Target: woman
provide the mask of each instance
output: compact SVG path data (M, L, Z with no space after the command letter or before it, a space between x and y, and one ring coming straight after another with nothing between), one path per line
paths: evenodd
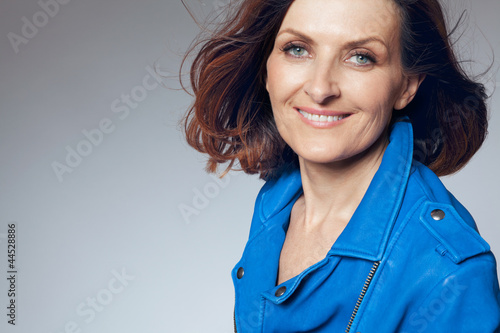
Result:
M185 120L186 137L191 146L210 155L207 171L215 172L218 164L230 161L226 173L236 161L246 173L258 173L266 181L257 198L248 241L242 257L232 272L236 295L235 330L243 332L498 332L500 328L500 296L495 259L468 212L444 187L437 176L450 174L462 168L480 147L486 135L487 119L484 86L469 79L460 67L453 53L439 3L435 0L244 0L231 18L219 31L203 42L191 69L191 79L195 100Z

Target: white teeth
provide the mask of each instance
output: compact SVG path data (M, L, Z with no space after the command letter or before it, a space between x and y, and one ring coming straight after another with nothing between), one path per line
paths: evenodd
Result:
M299 110L299 111L303 116L309 120L323 122L333 122L338 121L343 119L348 116L332 116L320 115L308 113L302 110Z

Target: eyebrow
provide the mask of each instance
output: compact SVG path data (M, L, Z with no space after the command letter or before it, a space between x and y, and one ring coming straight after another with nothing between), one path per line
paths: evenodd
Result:
M377 42L381 44L385 47L388 48L384 41L382 39L372 36L374 37L370 37L363 39L349 42L344 46L347 48L351 48L360 46L371 43L372 42Z
M382 44L384 47L388 49L388 47L384 41L377 37L374 36L370 37L358 40L351 41L345 44L343 48L353 48L368 44L368 43L375 42ZM288 28L279 32L277 36L279 36L284 33L287 33L295 35L302 39L306 42L311 44L315 44L315 43L312 38L292 28Z
M314 44L314 41L309 37L297 31L292 28L288 28L283 30L278 33L277 37L284 33L287 33L295 35L302 39L308 43Z

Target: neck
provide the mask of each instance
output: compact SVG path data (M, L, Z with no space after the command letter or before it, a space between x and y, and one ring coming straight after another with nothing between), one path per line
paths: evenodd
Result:
M382 135L380 139L364 152L348 159L327 164L321 163L316 163L299 158L302 183L304 193L298 202L298 208L300 219L306 228L314 229L320 227L334 228L340 231L346 226L360 203L381 163L383 155L388 143L387 135Z

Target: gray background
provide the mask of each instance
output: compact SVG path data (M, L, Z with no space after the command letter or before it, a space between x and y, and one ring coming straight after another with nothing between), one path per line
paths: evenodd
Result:
M183 141L178 121L190 103L190 97L180 90L176 78L164 78L160 87L149 72L155 62L165 76L176 76L181 56L199 29L178 0L172 1L95 0L62 2L56 14L54 6L51 15L41 14L42 8L36 1L0 0L0 270L0 332L231 332L234 294L229 272L239 259L246 240L255 197L263 182L256 178L233 172L219 184L203 171L205 158L188 147ZM474 216L481 232L496 254L500 255L500 223L497 212L500 195L500 179L498 175L500 131L500 95L492 92L499 80L497 63L486 78L487 89L492 93L490 134L483 148L462 172L442 180ZM451 19L455 20L461 10L467 9L466 33L459 43L462 56L476 60L472 67L477 73L491 64L493 52L500 56L499 0L460 0L449 5ZM7 224L17 222L17 292L17 326L7 325L7 252ZM190 0L190 4L200 19L217 12L227 0L205 1ZM80 149L84 156L58 177L53 168L54 162L65 164L69 149ZM36 31L24 29L27 38L15 49L7 36L23 35L23 25L35 20L39 26ZM89 145L84 132L94 133L94 144ZM109 133L95 134L99 126ZM189 218L180 213L191 208ZM126 274L126 280L115 279L120 274ZM127 95L133 96L127 106Z

